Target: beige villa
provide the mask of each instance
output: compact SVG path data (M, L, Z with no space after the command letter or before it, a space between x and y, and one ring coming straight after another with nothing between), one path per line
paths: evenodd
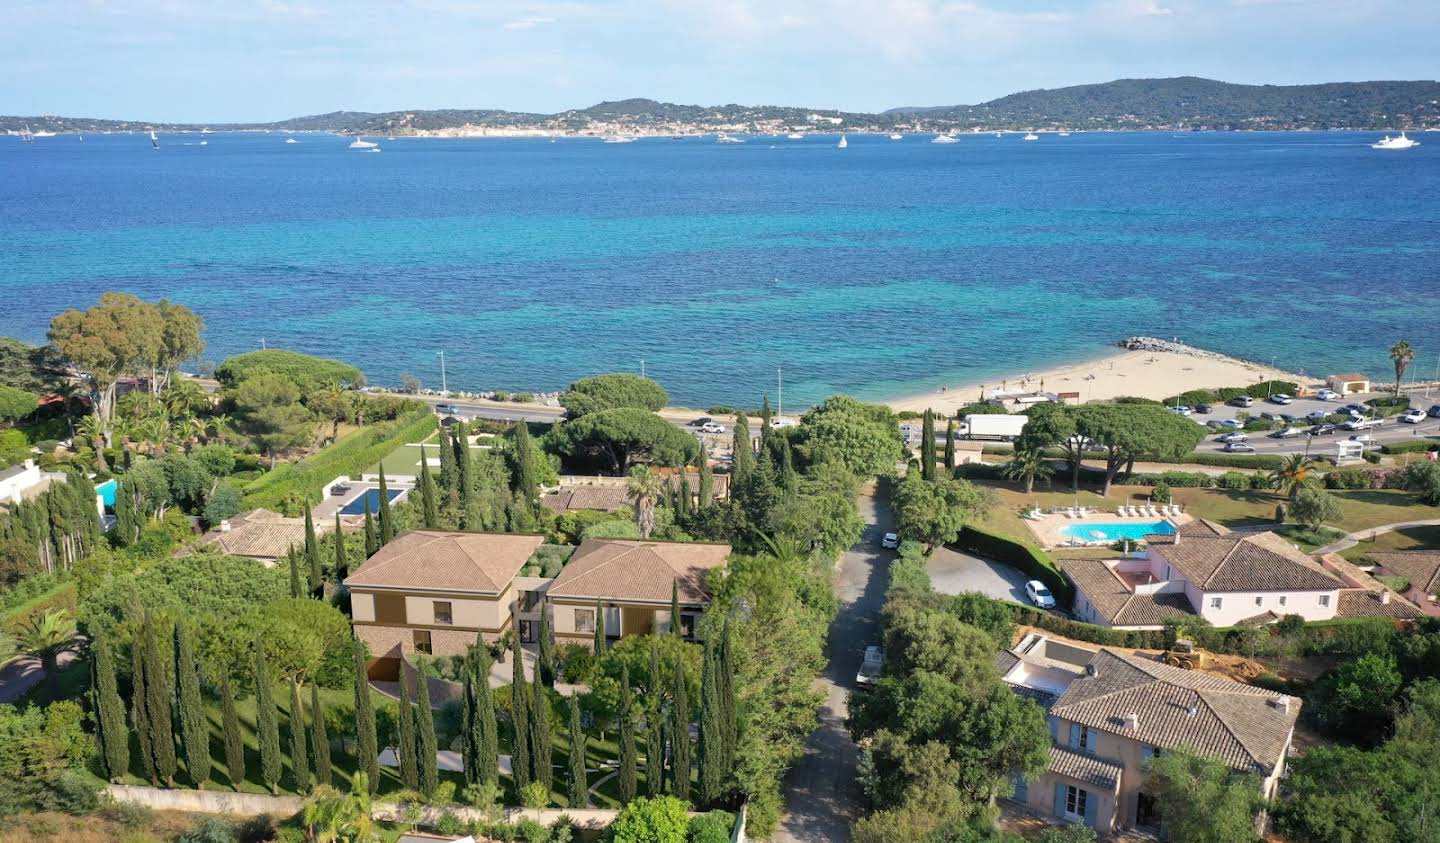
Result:
M227 555L253 558L270 567L293 547L303 547L305 542L304 518L285 516L267 509L255 509L223 521L201 538L200 544L216 548ZM333 530L333 525L322 519L314 524L317 536Z
M1036 701L1046 710L1053 743L1046 772L1031 782L1017 776L1013 798L1037 813L1064 822L1084 823L1105 835L1118 829L1155 828L1158 824L1158 805L1143 789L1148 759L1181 747L1190 747L1254 777L1264 797L1272 796L1284 770L1301 704L1300 699L1203 673L1105 649L1092 651L1032 633L996 659L1003 679L1016 693Z

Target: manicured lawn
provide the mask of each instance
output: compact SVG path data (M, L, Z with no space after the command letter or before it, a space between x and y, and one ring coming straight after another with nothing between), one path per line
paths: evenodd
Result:
M393 450L377 463L366 469L366 473L376 473L382 464L387 476L417 476L420 469L421 449L418 443L406 443ZM439 435L437 431L425 439L425 455L431 462L430 468L432 472L438 471L439 448ZM474 440L471 447L476 450L498 442L498 437L481 435Z
M1432 526L1403 529L1379 535L1372 540L1363 540L1354 547L1342 552L1342 556L1352 560L1370 552L1383 551L1440 549L1440 527Z

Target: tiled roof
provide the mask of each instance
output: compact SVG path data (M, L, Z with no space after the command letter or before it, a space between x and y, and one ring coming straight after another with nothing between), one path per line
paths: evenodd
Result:
M732 548L727 544L693 543L605 539L585 539L547 592L552 597L663 602L670 601L673 584L678 582L680 602L693 605L708 603L710 596L704 580L709 571L724 564Z
M1177 537L1175 543L1153 545L1152 551L1167 562L1193 584L1207 591L1226 592L1334 590L1342 586L1341 581L1329 573L1317 562L1274 533L1263 532L1240 536L1230 535L1207 537L1186 535Z
M1113 792L1117 786L1123 772L1122 765L1090 754L1077 751L1065 747L1052 745L1047 770L1053 773L1100 787Z
M1424 551L1400 551L1369 553L1365 556L1375 564L1382 566L1392 574L1404 577L1410 581L1412 586L1427 594L1440 594L1440 551L1432 550Z
M1388 617L1402 619L1411 619L1419 617L1423 614L1420 609L1407 600L1389 591L1390 598L1388 602L1382 602L1381 593L1364 589L1345 589L1340 592L1337 608L1337 617L1342 618L1373 617Z
M1164 749L1187 745L1222 760L1234 768L1268 775L1282 759L1300 709L1300 700L1286 696L1287 711L1271 704L1283 695L1206 674L1103 649L1090 661L1095 675L1084 675L1073 681L1051 709L1052 715ZM1136 715L1138 724L1133 730L1124 724L1129 715Z
M1180 526L1176 532L1182 536L1194 536L1209 537L1230 535L1232 531L1227 527L1207 519L1195 519Z
M1134 594L1112 571L1103 561L1091 559L1063 559L1058 562L1102 617L1112 626L1160 626L1166 618L1194 616L1188 601L1182 593L1177 592L1157 594Z
M283 557L291 547L302 547L305 540L304 519L290 518L265 509L257 509L228 519L229 531L212 530L201 539L202 543L215 546L228 555L274 560ZM316 523L317 536L330 529L332 525Z
M558 513L579 510L593 510L613 512L619 509L629 501L627 489L621 486L587 486L568 487L542 497L541 504Z
M401 534L379 550L345 580L346 585L422 590L432 589L466 591L489 594L502 592L543 541L543 536L418 530Z

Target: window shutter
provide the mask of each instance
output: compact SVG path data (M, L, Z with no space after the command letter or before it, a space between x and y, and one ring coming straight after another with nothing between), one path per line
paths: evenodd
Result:
M1069 744L1071 748L1080 748L1081 730L1081 726L1073 722L1070 727L1070 733Z
M1154 756L1154 748L1149 744L1141 746L1142 763L1149 762Z
M1091 828L1096 828L1098 802L1097 794L1092 792L1087 794L1084 823Z
M1028 783L1023 774L1017 772L1014 785L1015 787L1014 797L1015 801L1023 804L1028 803Z
M1055 786L1055 794L1054 815L1059 818L1064 818L1066 805L1066 785L1061 782L1057 782Z
M1052 740L1058 742L1059 736L1059 719L1052 715L1047 717L1050 733Z

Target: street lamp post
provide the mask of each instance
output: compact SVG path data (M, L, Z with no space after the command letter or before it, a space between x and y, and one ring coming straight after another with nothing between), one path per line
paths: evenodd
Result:
M443 397L449 397L445 363L444 350L436 352L439 358L442 378L442 388L441 392Z

